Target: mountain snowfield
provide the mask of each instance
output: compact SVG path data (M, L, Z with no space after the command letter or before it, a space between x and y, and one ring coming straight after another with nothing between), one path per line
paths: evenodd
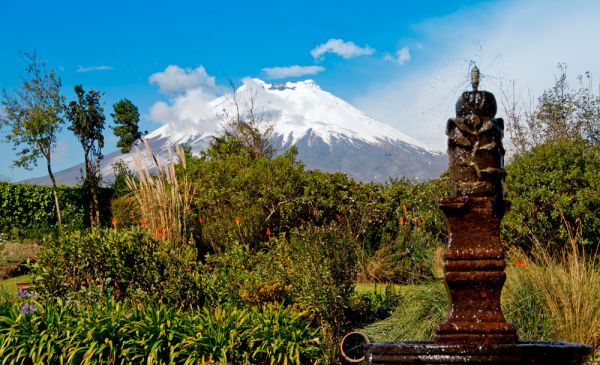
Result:
M248 79L235 91L209 100L203 105L176 105L184 102L190 98L175 99L172 104L156 103L151 113L167 123L146 136L154 152L162 155L162 160L166 161L169 149L175 144L188 144L195 153L205 149L213 138L223 132L224 115L236 115L236 103L241 115L251 112L263 121L262 126L270 125L273 129L272 145L282 151L293 145L297 145L299 158L308 168L332 172L344 172L357 180L383 182L395 177L426 179L437 177L446 167L446 156L440 153L427 150L423 144L392 127L370 117L345 101L322 89L312 80L274 84L270 84L258 79ZM122 154L118 151L106 155L102 163L102 173L104 181L111 181L113 174L111 164L121 159L132 165L134 153ZM56 173L57 181L73 186L80 175L79 166ZM34 183L47 183L48 178L38 178L28 181ZM199 92L191 89L188 93Z

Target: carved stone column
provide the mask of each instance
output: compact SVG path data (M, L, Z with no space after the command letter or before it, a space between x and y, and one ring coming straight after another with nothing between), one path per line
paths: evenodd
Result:
M500 294L506 278L504 254L500 238L500 222L510 204L503 199L504 165L504 150L502 142L504 128L502 118L493 119L498 108L493 94L478 90L479 72L476 66L472 72L473 91L464 92L456 104L456 117L448 120L446 131L448 138L449 172L454 195L441 201L440 207L448 219L450 235L444 258L445 281L451 298L451 306L447 319L436 328L435 342L443 344L465 344L469 343L490 344L517 343L516 327L505 320L500 307Z

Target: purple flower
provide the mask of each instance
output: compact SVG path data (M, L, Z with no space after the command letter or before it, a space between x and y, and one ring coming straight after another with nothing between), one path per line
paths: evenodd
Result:
M31 295L29 291L25 289L19 289L17 295L20 298L26 298L30 296Z
M25 315L29 315L34 313L37 312L37 307L38 306L34 305L24 304L21 309L21 313Z

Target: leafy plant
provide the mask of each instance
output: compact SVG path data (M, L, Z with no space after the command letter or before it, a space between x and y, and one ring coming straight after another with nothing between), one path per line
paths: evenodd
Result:
M600 207L600 144L591 145L582 139L572 139L568 138L549 143L543 144L522 155L515 156L514 160L507 168L506 186L508 199L512 201L512 208L503 221L503 236L509 242L526 249L534 246L535 242L547 244L547 249L553 254L569 248L569 226L573 232L579 232L580 236L579 245L588 246L588 250L597 250L600 239L600 217L597 213Z
M92 305L78 305L74 301L36 302L36 310L26 314L16 305L0 313L0 358L6 363L31 363L36 364L59 363L74 364L143 362L149 364L204 364L213 362L239 364L251 362L258 364L321 364L327 362L319 329L312 327L305 313L275 305L251 309L222 308L189 310L178 309L161 304L132 305L108 300Z
M147 235L143 229L137 227L130 229L94 229L90 231L67 233L47 242L38 255L38 261L33 268L34 280L40 291L54 297L66 297L78 292L80 297L92 299L96 297L93 293L96 287L102 293L108 292L118 299L133 298L138 300L150 298L176 304L201 304L204 298L202 288L201 279L194 266L195 254L186 247L171 247Z

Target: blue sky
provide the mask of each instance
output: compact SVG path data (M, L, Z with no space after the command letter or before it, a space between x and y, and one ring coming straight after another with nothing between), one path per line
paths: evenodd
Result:
M600 48L598 44L600 3L596 1L313 1L94 1L23 1L3 0L0 4L0 30L4 36L0 53L0 88L14 91L24 74L25 64L18 51L36 51L62 77L64 94L71 100L73 86L78 84L104 92L105 112L108 124L113 103L122 98L129 98L140 108L143 129L151 131L164 123L153 111L153 105L161 101L171 106L183 97L176 89L185 87L214 88L226 84L228 77L239 84L244 77L256 77L270 81L313 79L324 89L340 96L374 117L391 125L439 150L443 150L445 120L452 115L454 101L467 84L468 69L472 61L476 61L485 76L483 86L499 95L514 79L520 96L536 95L553 84L557 62L567 62L574 84L576 75L590 70L593 76L600 76ZM82 151L65 127L55 152L54 170L58 171L82 161ZM0 179L15 181L45 174L44 163L32 172L10 167L14 155L10 145L1 141ZM116 139L107 127L105 153L115 150Z

